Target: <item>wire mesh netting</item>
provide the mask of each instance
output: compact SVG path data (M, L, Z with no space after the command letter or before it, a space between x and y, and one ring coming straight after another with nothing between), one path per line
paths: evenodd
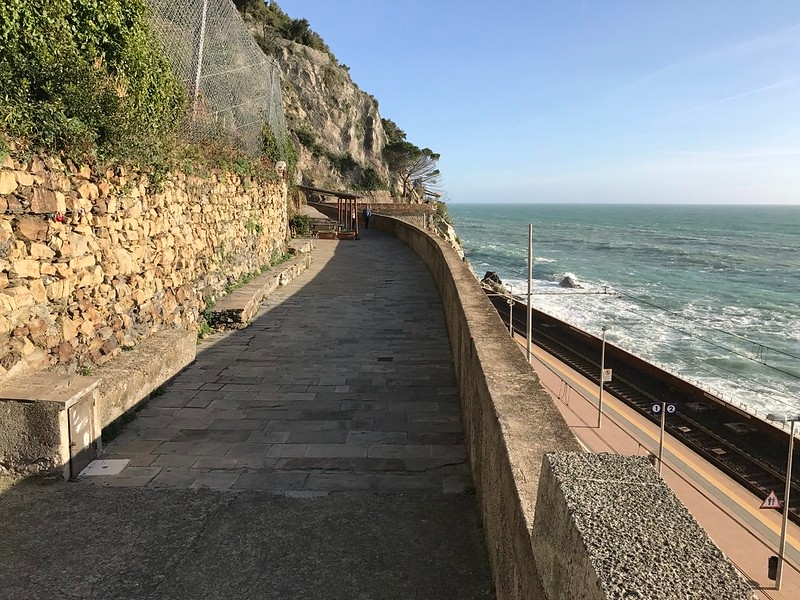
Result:
M264 54L248 31L238 11L230 0L149 0L154 30L176 75L184 85L190 101L188 113L181 126L182 133L195 141L218 139L252 154L258 153L263 145L263 134L266 127L279 143L286 139L286 128L282 104L280 72L277 62ZM284 144L278 143L278 148L283 149Z

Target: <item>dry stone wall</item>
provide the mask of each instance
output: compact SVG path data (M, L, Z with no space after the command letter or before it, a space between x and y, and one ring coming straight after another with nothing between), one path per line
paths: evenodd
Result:
M25 160L10 157L0 160L0 379L27 370L50 367L69 372L102 362L151 333L166 328L196 328L207 298L219 298L226 284L269 263L284 250L288 234L286 188L283 181L261 182L231 173L215 172L203 178L175 172L156 189L145 175L118 168L100 173L49 157L35 157Z

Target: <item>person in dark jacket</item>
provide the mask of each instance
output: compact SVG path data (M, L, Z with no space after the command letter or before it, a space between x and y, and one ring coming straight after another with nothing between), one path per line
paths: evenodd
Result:
M369 225L369 220L372 214L371 210L369 206L365 207L362 214L364 219L365 229L368 229Z

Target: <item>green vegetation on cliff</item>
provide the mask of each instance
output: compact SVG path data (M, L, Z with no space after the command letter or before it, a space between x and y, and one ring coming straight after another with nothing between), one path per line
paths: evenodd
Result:
M305 19L293 19L286 14L282 10L274 0L268 4L263 0L233 0L235 5L244 16L249 15L261 25L260 30L255 36L258 43L268 54L275 51L275 41L278 37L304 45L316 50L327 53L336 64L337 62L335 56L319 35L310 28L309 22Z
M149 28L145 0L3 0L0 6L0 77L3 87L0 97L0 128L11 136L28 141L32 146L75 156L94 155L149 162L160 152L182 115L184 95Z
M252 35L267 54L273 54L288 62L288 72L298 64L303 65L309 53L285 43L294 42L326 54L331 59L305 68L308 77L298 77L286 84L297 93L295 103L302 106L302 110L287 110L287 121L292 137L318 161L319 165L311 165L312 178L332 179L356 189L368 191L387 189L394 195L422 200L426 192L437 191L440 173L436 165L440 155L427 148L420 148L406 139L406 135L391 119L378 119L378 100L362 91L351 80L348 65L341 64L321 37L313 31L306 19L291 19L273 0L267 4L262 0L233 0L248 23ZM361 112L354 106L358 103L358 95L363 95L367 105L372 112ZM353 155L347 149L355 139L363 148L363 152ZM336 123L326 129L325 110L328 115L336 113ZM302 81L315 81L319 84L303 86Z

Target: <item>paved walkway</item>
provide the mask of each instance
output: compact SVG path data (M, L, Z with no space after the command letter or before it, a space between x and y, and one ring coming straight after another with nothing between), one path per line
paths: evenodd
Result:
M83 478L79 483L23 483L0 493L0 514L10 515L0 546L0 580L8 598L480 598L491 597L491 581L463 444L454 376L439 298L427 269L411 251L389 236L370 229L357 242L316 240L312 268L270 297L251 327L215 336L200 346L196 362L173 380L106 449L101 459L130 461L119 474Z
M460 493L470 487L453 368L438 294L424 265L409 251L390 238L372 232L357 242L317 241L312 268L292 284L272 295L263 311L247 329L221 335L202 346L196 362L171 382L162 396L155 398L107 449L102 458L128 458L131 462L118 476L86 479L109 485L132 485L258 489L303 496L342 491L416 491Z

